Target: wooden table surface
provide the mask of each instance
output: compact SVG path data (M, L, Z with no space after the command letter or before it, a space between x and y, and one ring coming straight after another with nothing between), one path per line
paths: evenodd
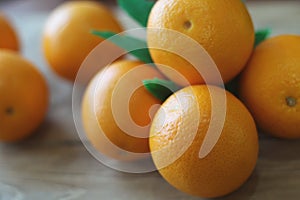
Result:
M180 192L173 188L161 178L157 172L145 174L128 174L115 171L101 164L90 155L82 144L77 134L72 116L71 102L72 88L71 84L56 77L48 68L41 51L40 43L43 24L51 8L58 4L60 0L48 1L47 6L41 6L41 9L35 9L28 1L6 2L0 2L1 9L10 16L19 32L22 40L23 50L23 55L37 65L46 76L51 89L51 103L48 115L45 121L34 136L23 142L14 145L0 144L0 200L21 200L25 199L32 200L64 200L85 199L89 200L100 199L150 200L155 199L199 199ZM291 141L275 139L261 134L260 139L260 152L257 166L252 176L242 188L230 195L220 199L237 200L277 200L286 199L293 200L300 199L300 140ZM257 28L268 27L273 28L273 35L288 33L300 34L300 1L268 1L264 2L247 3ZM138 27L126 15L115 8L114 10L127 28ZM36 5L40 1L29 0Z

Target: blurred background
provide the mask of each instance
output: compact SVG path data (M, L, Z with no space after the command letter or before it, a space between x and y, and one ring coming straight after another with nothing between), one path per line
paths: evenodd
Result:
M3 5L5 9L6 6L16 6L16 4L18 4L17 6L18 8L34 10L47 10L53 8L65 0L24 0L0 0L0 5L2 10L3 9L2 7ZM117 1L115 0L97 0L100 1L105 2L109 4L113 4ZM249 1L287 1L285 0L246 0ZM298 0L293 0L296 1L300 1Z
M57 5L66 0L0 0L0 4L1 8L2 11L8 8L13 8L21 11L21 9L26 9L27 12L29 10L36 11L34 10L43 11L55 8ZM116 0L100 0L100 1L112 4L116 2Z

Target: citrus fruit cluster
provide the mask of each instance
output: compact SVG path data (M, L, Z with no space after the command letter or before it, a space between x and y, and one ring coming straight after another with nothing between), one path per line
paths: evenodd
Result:
M227 107L225 123L220 138L211 153L205 159L199 159L197 152L203 143L203 138L207 129L200 123L209 121L201 118L198 131L199 137L196 136L192 144L182 156L171 164L159 170L162 175L171 185L187 193L203 197L216 197L225 195L233 191L248 178L255 165L258 147L257 146L256 130L252 118L253 117L259 129L274 136L285 138L300 138L299 113L300 75L300 36L292 35L283 35L271 38L263 42L253 49L253 25L245 7L241 1L208 1L160 0L154 6L149 16L148 27L173 29L189 36L201 44L208 52L215 62L225 83L236 77L236 83L239 90L238 95L251 114L243 110L243 105L227 93ZM178 136L178 139L174 139L176 134L182 126L182 116L173 111L175 98L171 96L162 106L164 110L159 110L153 121L150 134L150 147L151 151L167 147L171 151L178 151L176 141L187 136ZM183 74L191 85L203 83L202 77L197 78L189 65L178 56L162 50L149 50L154 61L170 66ZM192 86L192 90L196 91L196 98L200 103L199 107L201 115L207 116L205 111L210 98L203 95L205 86ZM167 37L152 32L148 37L148 42L159 44L166 42L171 44ZM168 159L168 154L153 153L154 163L159 167L163 160ZM156 127L164 112L167 112L165 118L170 116L171 120L160 127ZM175 82L181 84L167 72L166 76ZM186 92L188 88L179 91L175 96ZM198 109L186 104L193 111ZM189 129L181 134L189 134ZM176 130L170 130L171 125ZM227 141L231 145L226 145Z
M125 59L111 64L97 74L90 83L83 100L82 117L87 136L96 149L105 155L118 160L130 160L130 155L126 153L145 153L150 152L154 163L164 179L176 188L191 195L210 198L224 196L238 189L251 175L255 167L258 156L259 145L257 129L281 138L300 138L299 116L300 76L300 35L284 35L271 38L264 41L259 41L259 34L255 33L251 18L244 3L239 0L224 1L220 0L160 0L156 2L138 1L145 6L134 6L135 1L127 2L119 0L119 5L143 26L147 27L147 38L148 52L143 50L133 55L143 61L152 61L154 65ZM214 62L222 81L207 81L192 63L178 52L168 51L174 47L188 53L192 47L177 37L172 36L169 31L189 38L203 48ZM122 42L112 39L110 40L124 49L134 43L141 44L140 40L127 36L100 31L94 33L103 38L118 37ZM143 81L144 85L133 92L119 85L127 85L130 89L132 84ZM136 71L135 76L131 76L137 68L143 69L148 76L147 80ZM153 106L162 104L156 112L153 119L149 112ZM235 95L223 88L224 83L227 89L231 83L236 88ZM138 126L144 126L143 130L125 124L132 124L131 120ZM224 98L224 104L217 105L215 100ZM131 94L129 99L121 98L126 92ZM122 107L127 107L129 115L123 115L125 111ZM176 74L180 74L187 81L183 81ZM121 81L128 75L128 81ZM126 45L126 41L131 41L130 45ZM221 129L217 128L221 122Z
M89 140L96 149L107 157L127 162L151 154L154 163L162 177L177 189L192 195L210 198L224 196L238 189L251 175L255 167L258 156L259 144L257 129L279 138L300 138L300 53L300 35L283 35L267 39L259 44L251 18L244 3L240 0L160 0L153 2L146 0L118 0L119 5L142 25L148 28L146 42L121 33L122 27L107 8L95 1L71 1L64 3L52 12L45 25L43 35L43 49L45 57L53 71L62 77L72 82L76 80L80 67L91 51L106 39L112 36L119 40L108 40L125 50L133 45L148 47L130 52L139 60L129 59L125 56L96 73L86 89L82 102L82 120L86 135ZM21 57L17 52L20 48L16 33L6 18L0 14L0 26L1 30L0 49L0 140L8 142L21 140L32 134L41 123L47 112L49 95L46 80L33 64ZM206 78L190 60L175 52L167 50L177 47L182 53L190 52L191 46L168 32L187 37L204 50L220 75L220 80ZM230 84L237 88L234 95L222 87L225 83L226 88ZM206 58L192 54L195 58L199 57L204 67ZM132 153L139 155L132 158ZM176 74L180 74L183 79L179 78Z
M24 139L33 134L42 122L47 113L49 101L49 91L46 79L36 66L19 54L20 48L20 41L16 31L11 23L4 14L0 13L0 27L1 31L0 46L0 141L7 142L15 142ZM50 67L58 74L68 80L75 80L76 75L82 62L92 49L104 39L95 36L90 33L92 29L103 30L108 30L118 32L122 30L119 24L110 11L100 3L92 1L71 1L62 4L52 12L45 24L44 31L42 35L43 48L45 57L48 62Z

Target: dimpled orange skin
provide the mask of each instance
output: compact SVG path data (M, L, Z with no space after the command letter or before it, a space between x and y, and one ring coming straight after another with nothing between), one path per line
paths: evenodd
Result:
M158 169L160 173L166 181L176 188L191 195L210 198L223 196L234 191L242 185L248 178L251 174L256 164L258 153L258 137L254 121L249 112L241 102L231 94L226 91L227 106L227 110L224 127L220 137L213 149L207 156L202 159L199 158L199 152L208 128L210 122L211 104L210 95L207 87L211 88L217 96L221 95L221 88L210 86L201 85L197 86L186 87L173 95L162 104L153 121L150 132L150 147L155 165L158 166L163 162L173 159L171 155L176 155L176 151L181 150L177 147L183 146L182 142L191 133L190 126L194 119L187 119L187 124L182 123L183 117L189 117L194 112L200 111L200 121L196 135L188 149L174 162L165 167ZM184 116L177 107L184 106L188 114ZM190 98L196 98L199 108L196 103L191 103ZM180 105L176 97L177 95L180 101L185 102L184 105ZM159 151L166 147L166 153ZM185 131L179 133L180 128ZM166 123L161 122L165 119Z
M112 64L97 74L90 83L84 95L82 106L82 117L85 131L89 140L96 149L108 156L118 159L124 160L131 159L130 155L120 151L113 147L105 141L106 137L110 140L112 144L123 150L136 153L145 153L149 152L148 136L150 127L147 130L147 138L138 138L130 135L123 131L117 124L113 115L112 106L112 99L119 80L129 72L138 68L143 68L144 73L146 73L149 79L156 78L162 78L162 75L150 65L140 66L145 64L138 61L121 60ZM135 83L140 84L141 86L130 95L130 100L128 106L129 112L133 122L140 126L145 126L151 123L151 119L149 115L150 108L154 105L159 105L162 103L155 98L142 86L142 79L135 75L135 77L131 77L128 85ZM127 100L125 99L119 99L121 104ZM126 115L122 120L128 120ZM104 134L100 131L100 127L103 130ZM131 91L124 91L127 93ZM95 102L92 101L94 97ZM117 114L121 114L118 111Z
M34 133L34 131L41 123L45 117L48 105L48 88L44 78L40 72L30 63L13 51L4 50L0 50L0 124L0 141L7 142L13 142L18 141L27 137Z
M74 81L77 73L82 63L91 50L95 48L103 39L90 33L93 30L118 32L122 32L122 28L108 9L98 2L86 1L71 1L63 4L54 10L49 17L44 28L43 39L43 46L44 54L51 68L59 75L69 80Z
M15 30L12 26L10 22L8 20L4 15L0 13L0 28L1 32L0 45L0 49L8 49L16 51L19 51L20 47L18 37Z
M255 50L247 66L240 76L240 88L239 92L242 100L251 112L257 124L263 131L280 138L300 138L300 53L300 35L282 35L268 39L259 45ZM288 104L288 97L291 101L291 105Z
M154 6L150 14L148 22L148 28L165 29L170 29L185 34L193 39L203 46L213 59L218 67L224 82L228 82L232 79L242 70L251 54L254 43L254 28L251 19L245 6L241 0L202 0L198 1L190 0L159 0ZM154 62L166 65L171 67L186 77L186 78L192 85L205 83L203 79L190 63L178 55L162 50L151 48L150 52ZM158 31L148 31L147 41L150 47L163 47L166 45L172 46L175 42L180 42L169 36ZM181 85L186 85L186 84L164 68L159 69L170 79Z

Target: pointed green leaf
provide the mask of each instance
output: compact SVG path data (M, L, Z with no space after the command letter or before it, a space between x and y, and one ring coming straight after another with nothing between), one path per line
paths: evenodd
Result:
M180 88L180 87L173 82L172 81L155 78L154 79L148 80L144 80L143 83L146 89L155 97L163 102L171 95L175 92L182 88Z
M263 29L261 29L256 31L255 34L255 46L259 45L262 42L269 37L271 33L271 29L267 28Z
M147 26L147 23L150 12L155 2L150 0L118 0L118 5L126 12L135 20L140 24L145 27Z
M125 50L129 53L134 56L141 61L145 62L146 63L153 63L152 59L149 52L147 44L145 41L129 36L118 34L112 32L106 31L99 31L93 30L92 32L93 34L108 40Z

